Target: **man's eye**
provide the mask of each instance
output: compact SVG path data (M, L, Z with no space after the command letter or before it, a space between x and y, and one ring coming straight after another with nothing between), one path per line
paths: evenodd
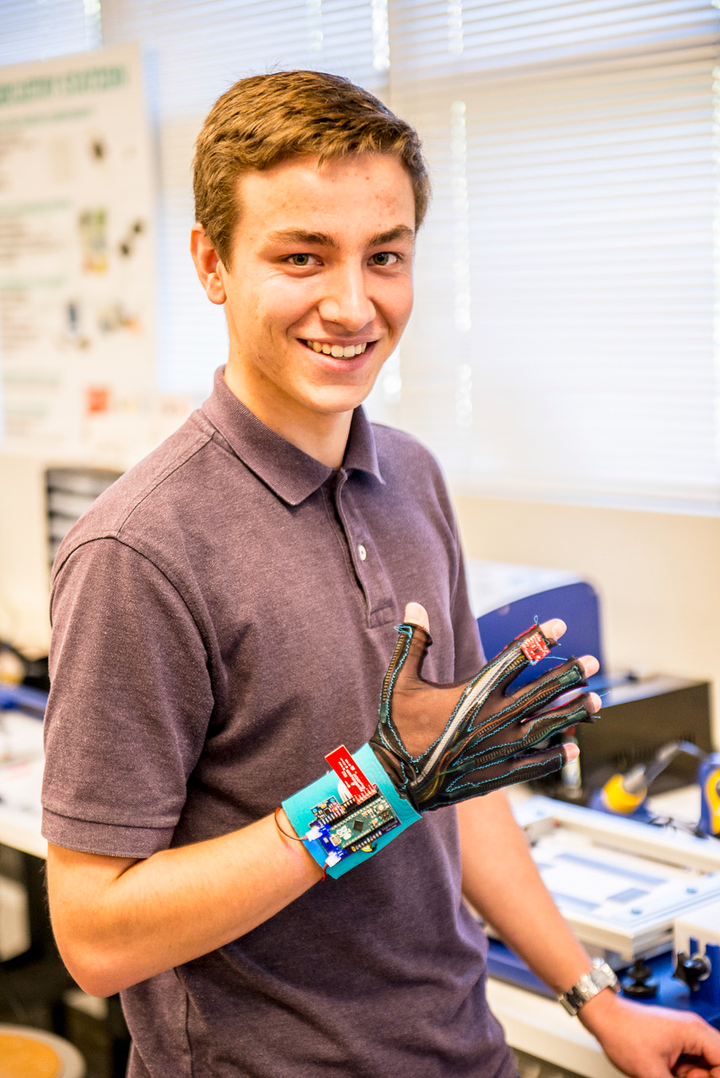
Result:
M290 255L288 259L291 265L299 267L305 267L311 265L312 255L305 253Z
M378 266L387 266L398 262L399 258L396 254L389 252L380 252L372 256L371 261Z

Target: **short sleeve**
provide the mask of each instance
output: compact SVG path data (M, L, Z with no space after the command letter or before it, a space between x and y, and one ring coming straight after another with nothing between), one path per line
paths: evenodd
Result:
M178 591L148 558L115 538L100 538L84 544L71 554L55 579L52 600L53 633L50 657L51 689L45 721L46 766L43 787L43 835L53 843L86 852L141 858L169 846L185 803L188 779L202 750L214 703L205 647L197 627Z

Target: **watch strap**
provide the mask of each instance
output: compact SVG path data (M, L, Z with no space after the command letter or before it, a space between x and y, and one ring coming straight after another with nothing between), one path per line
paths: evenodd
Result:
M604 960L594 958L592 970L581 976L577 982L566 992L558 996L558 1000L567 1012L573 1016L591 999L606 988L610 987L613 991L618 992L620 988L619 980L611 968Z

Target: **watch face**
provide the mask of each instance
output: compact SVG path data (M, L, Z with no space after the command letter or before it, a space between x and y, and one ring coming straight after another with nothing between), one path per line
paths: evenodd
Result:
M606 962L599 962L590 975L593 982L599 991L607 987L619 988L619 982L614 972Z

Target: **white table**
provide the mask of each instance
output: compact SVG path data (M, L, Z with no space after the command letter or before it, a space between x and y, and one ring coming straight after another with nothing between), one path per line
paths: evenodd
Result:
M565 1012L558 1002L521 988L490 978L487 984L487 996L491 1009L503 1027L508 1044L528 1054L589 1078L625 1078L607 1059L595 1038L574 1018Z
M47 844L41 834L41 819L40 796L43 763L42 720L17 712L3 709L0 713L0 843L41 858L46 858Z

